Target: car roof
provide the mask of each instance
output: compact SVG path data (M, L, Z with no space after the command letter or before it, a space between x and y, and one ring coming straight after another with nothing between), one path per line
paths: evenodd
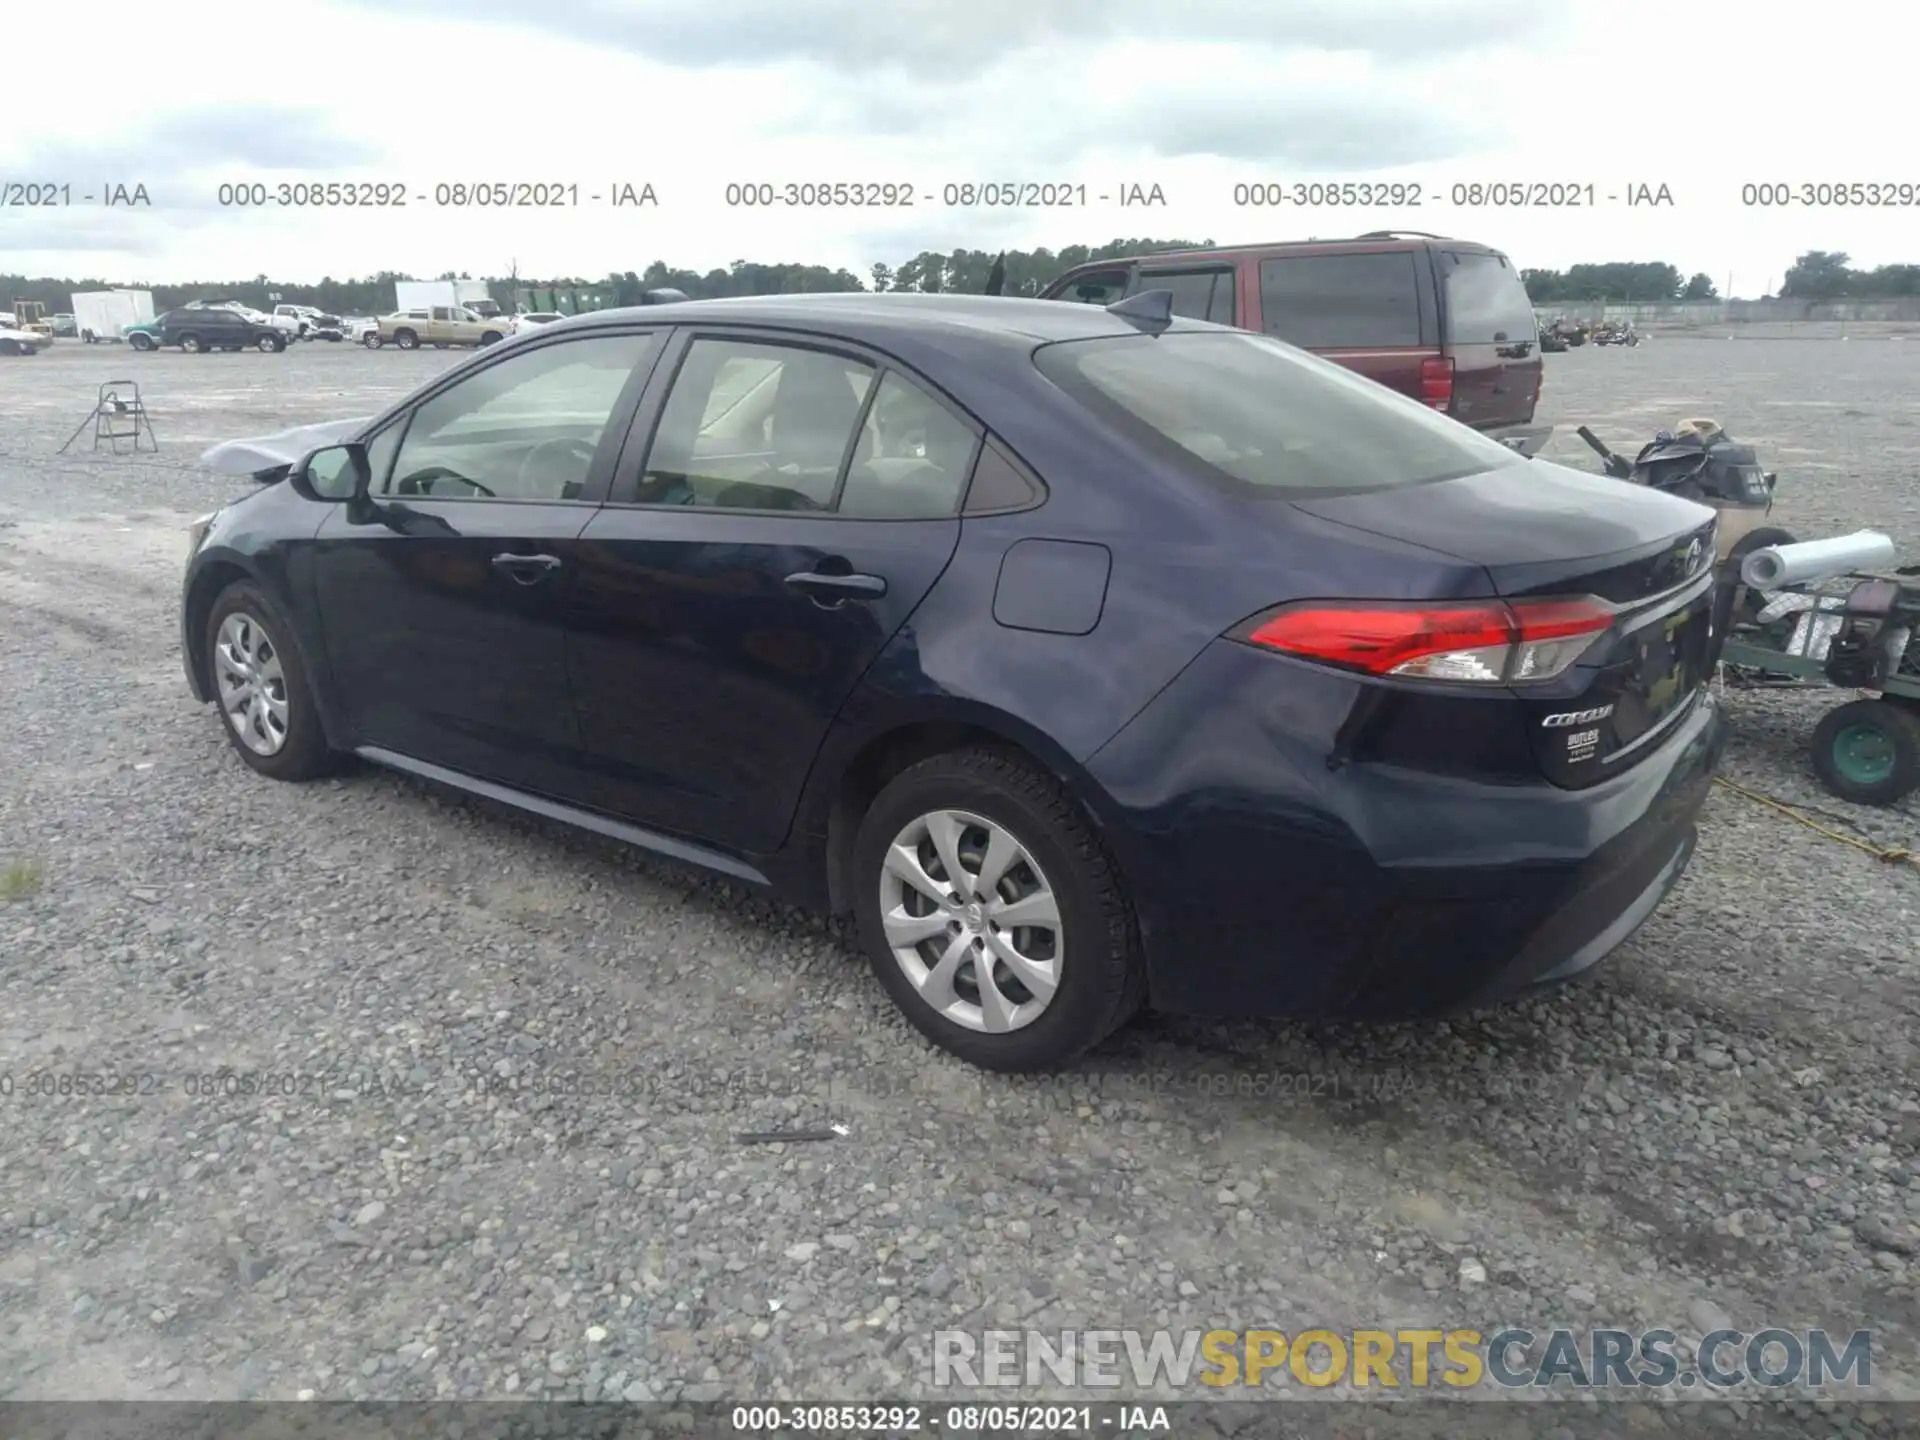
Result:
M1028 350L1047 342L1138 335L1136 327L1100 307L1026 298L905 292L827 292L678 301L656 305L594 311L562 319L569 328L643 319L656 323L741 325L796 329L872 344L881 349L915 340ZM1176 319L1176 328L1216 328Z

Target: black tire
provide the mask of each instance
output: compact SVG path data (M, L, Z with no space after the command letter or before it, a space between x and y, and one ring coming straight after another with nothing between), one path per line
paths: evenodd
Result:
M483 333L479 341L480 346L485 347L497 343L504 337L498 332L489 330Z
M401 329L395 332L394 342L397 347L404 350L418 349L419 339L416 333L409 329Z
M1012 1073L1043 1071L1067 1065L1107 1038L1138 1011L1145 997L1145 978L1134 915L1119 868L1060 783L1016 754L977 747L936 756L910 766L887 785L867 810L853 844L850 887L862 943L879 981L913 1025L938 1046L982 1069ZM1027 850L1055 893L1063 932L1061 977L1051 1001L1031 1022L1016 1030L992 1034L951 1021L921 998L896 958L884 932L879 889L888 850L897 835L916 818L940 810L964 810L1005 829Z
M234 750L253 771L277 780L295 782L316 778L336 770L341 757L328 746L302 658L292 636L292 628L262 590L251 581L237 581L222 591L209 611L205 632L205 652L219 725ZM233 615L241 615L263 633L279 663L287 712L284 739L278 751L266 756L242 741L220 698L218 646L222 626Z
M255 342L256 348L262 353L281 353L286 347L286 342L280 337L276 335L263 335Z
M370 331L363 338L362 343L364 347L373 350L381 349L384 342L380 334L376 331Z
M1812 762L1816 773L1829 791L1843 799L1864 805L1885 806L1895 804L1920 786L1920 713L1886 700L1860 699L1841 705L1821 718L1812 738Z
M1739 578L1740 564L1748 554L1769 546L1795 543L1795 536L1779 527L1761 526L1750 532L1730 550L1717 583L1712 621L1717 651L1724 643L1735 623L1753 623L1766 602L1765 597L1743 587ZM1745 596L1737 612L1735 606L1737 596Z
M128 337L129 343L133 349L145 352L157 348L156 343L152 336L141 333Z
M181 349L186 353L194 354L202 353L204 347L197 334L188 333L181 336L179 342Z

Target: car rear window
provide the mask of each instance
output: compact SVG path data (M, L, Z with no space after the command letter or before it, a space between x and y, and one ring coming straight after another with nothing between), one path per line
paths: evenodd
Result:
M1446 343L1454 345L1507 343L1534 340L1537 330L1532 302L1518 273L1504 256L1483 252L1442 252L1441 262L1444 275Z
M1259 266L1263 330L1292 344L1318 350L1417 347L1422 344L1416 256L1409 250L1377 253L1285 256L1263 260Z
M1472 429L1337 365L1263 335L1175 330L1161 334L1052 343L1035 352L1035 364L1049 380L1148 448L1252 496L1369 492L1430 483L1529 461Z

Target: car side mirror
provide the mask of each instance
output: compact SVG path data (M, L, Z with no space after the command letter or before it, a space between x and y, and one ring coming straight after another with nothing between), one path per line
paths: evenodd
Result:
M371 468L366 446L357 442L316 449L289 472L288 481L295 492L304 498L319 503L343 503L366 499L371 487Z

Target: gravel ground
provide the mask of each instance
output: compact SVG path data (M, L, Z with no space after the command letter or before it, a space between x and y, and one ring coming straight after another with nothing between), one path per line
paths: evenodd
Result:
M243 770L180 679L175 601L187 519L236 493L191 462L214 439L375 408L455 358L313 345L282 356L137 356L73 345L0 367L0 823L0 1072L0 1394L16 1398L849 1398L929 1394L929 1333L939 1329L1577 1325L1875 1328L1878 1385L1911 1395L1920 1261L1920 1092L1913 1049L1920 872L1849 849L1740 796L1717 791L1684 885L1599 976L1551 996L1445 1023L1367 1029L1144 1020L1071 1076L1033 1082L984 1077L931 1051L895 1016L843 935L715 880L371 769L307 788L272 785ZM1659 338L1638 349L1550 356L1543 415L1630 446L1688 414L1714 414L1781 471L1781 520L1804 535L1877 524L1920 553L1920 346ZM1820 812L1832 829L1920 848L1920 811L1861 812L1819 791L1803 752L1820 696L1732 691L1731 778ZM54 452L116 374L141 380L162 448L158 457ZM129 1077L130 1096L30 1094L37 1072ZM840 1126L825 1144L741 1144L739 1131ZM217 1070L255 1093L204 1093ZM1571 435L1550 453L1584 463Z

